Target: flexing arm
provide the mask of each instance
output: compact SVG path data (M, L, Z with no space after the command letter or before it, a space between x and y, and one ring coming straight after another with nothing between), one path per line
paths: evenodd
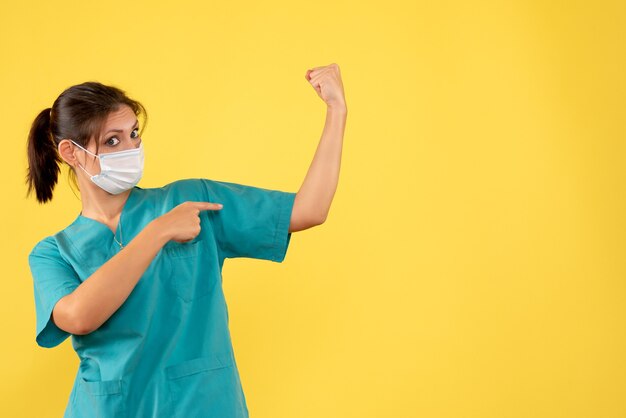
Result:
M337 188L341 160L343 137L347 115L347 107L345 101L339 68L335 63L330 65L307 71L306 78L316 90L318 94L327 104L326 120L322 135L312 162L301 186L295 198L289 232L299 231L325 222L329 212L331 203Z

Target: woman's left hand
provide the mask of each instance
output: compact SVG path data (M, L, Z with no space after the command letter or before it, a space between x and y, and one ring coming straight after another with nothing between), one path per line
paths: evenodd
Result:
M335 62L327 66L315 67L311 69L307 70L305 77L316 91L318 95L329 107L346 109L346 104L342 81L339 67Z

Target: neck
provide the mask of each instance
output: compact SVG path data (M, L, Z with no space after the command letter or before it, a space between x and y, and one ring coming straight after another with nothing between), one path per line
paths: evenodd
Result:
M79 177L79 182L82 204L82 215L102 222L108 224L114 223L116 224L129 195L132 189L116 195L112 195L102 189L90 181Z

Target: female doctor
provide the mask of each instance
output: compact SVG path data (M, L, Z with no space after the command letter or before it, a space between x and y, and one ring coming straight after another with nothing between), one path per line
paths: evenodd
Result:
M90 81L68 88L34 119L28 138L28 194L34 191L40 204L51 200L62 162L68 164L72 178L80 190L82 210L68 227L39 241L29 254L36 311L36 343L43 347L55 347L71 335L72 346L81 360L63 417L209 417L232 418L249 417L229 333L227 307L222 289L222 268L225 258L248 257L283 262L292 233L324 223L337 186L347 109L338 65L333 64L308 70L305 77L327 106L326 122L319 145L303 183L297 194L202 178L179 180L158 188L137 187L143 172L144 152L138 115L147 120L145 108L118 88Z

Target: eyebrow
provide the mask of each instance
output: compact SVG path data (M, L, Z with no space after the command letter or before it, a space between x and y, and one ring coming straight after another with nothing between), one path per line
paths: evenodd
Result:
M121 129L112 129L108 131L105 134L105 135L111 132L123 132L123 130ZM138 124L138 120L136 120L134 126L133 124L133 128L137 126Z

